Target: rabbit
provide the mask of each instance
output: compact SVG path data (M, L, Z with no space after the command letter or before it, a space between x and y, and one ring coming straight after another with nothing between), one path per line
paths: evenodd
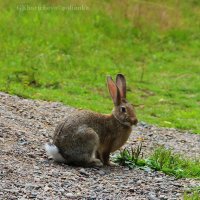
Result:
M87 167L99 167L105 165L111 166L115 164L109 161L109 157L110 153L115 151L119 149L125 143L129 137L132 129L132 125L136 125L138 121L135 113L133 105L128 102L126 98L126 80L123 74L117 74L116 79L116 84L111 77L112 76L107 76L107 84L109 92L114 104L114 107L111 114L101 114L86 110L78 110L73 113L65 120L58 125L55 130L53 138L53 144L45 143L45 148L48 156L51 156L55 161L59 162L63 162L67 164L72 165Z

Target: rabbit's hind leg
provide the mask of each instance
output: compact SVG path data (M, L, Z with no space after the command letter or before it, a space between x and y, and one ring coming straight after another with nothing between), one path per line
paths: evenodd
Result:
M88 163L89 166L94 166L99 167L103 166L103 164L101 160L97 158L96 157L97 146L95 146L95 148L93 150L92 155L89 162Z
M85 125L79 127L77 132L76 135L76 139L77 143L76 146L76 150L74 148L74 153L76 152L76 155L72 157L75 159L72 159L74 164L76 165L88 167L99 166L97 167L103 166L103 164L100 160L95 157L97 148L98 148L99 144L99 137L95 131L91 128Z

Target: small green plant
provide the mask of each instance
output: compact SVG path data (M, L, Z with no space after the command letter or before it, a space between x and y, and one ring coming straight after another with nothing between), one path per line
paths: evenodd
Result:
M181 169L177 167L180 161L179 155L173 155L171 150L170 149L166 149L163 147L158 147L154 152L152 156L149 157L151 158L146 159L146 164L152 168L156 170L163 170L167 172L168 172L168 169L170 169L169 174L171 170L176 170L181 172L182 171Z
M200 160L190 160L182 157L181 155L173 153L171 149L166 149L166 148L162 146L155 149L152 155L146 159L143 159L142 153L142 141L135 149L131 148L131 150L126 149L126 148L117 155L114 161L123 166L127 166L131 169L137 166L139 167L143 166L148 167L155 170L164 172L165 174L172 175L178 178L188 177L189 178L193 177L194 178L200 178Z
M166 148L162 146L155 149L155 150L151 156L145 160L146 165L153 169L160 171L162 171L166 174L173 175L177 177L177 178L188 177L200 177L200 161L198 160L190 160L182 157L181 155L173 153L171 149L166 149Z
M114 161L119 164L123 166L127 166L131 169L137 166L144 166L144 160L142 158L143 156L141 150L142 152L142 142L140 142L140 144L135 148L132 147L130 151L126 148L117 155Z

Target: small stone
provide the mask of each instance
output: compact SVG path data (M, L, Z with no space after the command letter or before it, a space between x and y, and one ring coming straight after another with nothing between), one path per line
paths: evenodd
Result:
M27 155L31 158L36 158L35 154L31 152L32 153L27 153Z
M18 144L22 145L26 145L30 143L24 138L20 138L18 141Z
M37 177L35 177L34 180L36 182L40 182L41 179Z
M161 195L159 196L160 200L167 200L169 198L164 195Z
M102 176L106 174L105 173L103 170L99 170L98 173L98 174Z
M134 188L130 188L129 191L130 192L135 192L135 189Z
M80 174L85 176L89 176L89 173L87 172L86 171L84 168L81 168L79 171Z
M90 197L87 198L87 200L96 200L97 196L96 198L96 194L90 194Z
M31 192L31 195L28 197L32 198L36 198L37 196L37 192Z
M51 188L46 185L44 188L44 190L45 192L50 190Z
M139 180L135 183L138 185L140 185L142 182L142 180Z
M156 194L152 192L150 194L149 192L148 199L151 200L159 200L156 196Z
M151 173L152 169L149 167L144 167L144 171L148 173Z
M73 193L66 193L65 196L69 198L75 197Z
M63 193L64 192L66 191L62 188L60 188L59 191Z
M163 180L163 178L161 177L156 177L155 180L157 182L162 182Z
M135 197L127 197L127 200L135 200Z
M173 183L174 186L179 187L183 187L181 184L177 183Z

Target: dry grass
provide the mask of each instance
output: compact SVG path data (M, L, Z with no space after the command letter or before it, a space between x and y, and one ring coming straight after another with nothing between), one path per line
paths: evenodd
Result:
M172 28L179 28L183 26L182 14L181 14L180 10L174 8L163 4L164 3L158 3L143 1L134 1L126 0L122 1L118 0L117 1L113 1L106 5L106 11L112 16L116 15L124 18L130 20L133 24L134 27L141 29L154 29L156 28L157 30L164 31L168 30ZM179 3L177 3L177 6L179 6Z

